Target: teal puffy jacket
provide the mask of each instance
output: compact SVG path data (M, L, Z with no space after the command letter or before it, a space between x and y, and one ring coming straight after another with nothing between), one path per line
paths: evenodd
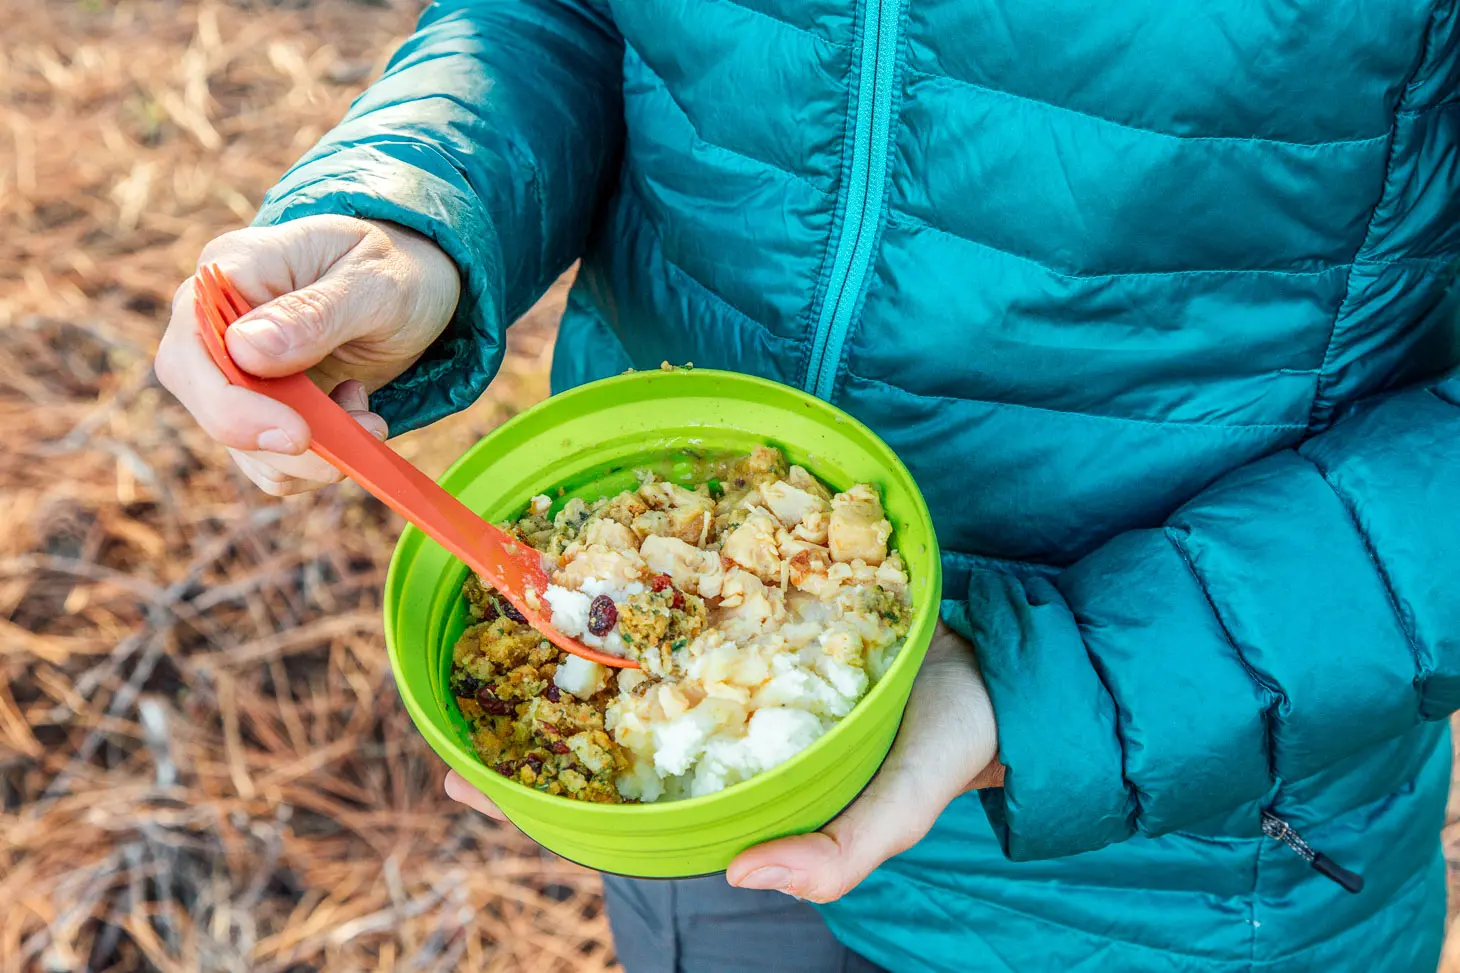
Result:
M1427 970L1436 962L1445 897L1439 840L1450 757L1445 718L1460 705L1460 334L1450 290L1460 252L1460 13L1454 0L1288 0L500 0L439 3L350 113L267 197L260 223L326 212L393 220L431 235L460 265L465 293L447 336L375 402L398 431L464 407L483 390L501 360L504 329L578 256L584 258L553 364L558 389L665 359L751 372L810 389L866 421L900 452L926 491L947 556L946 615L976 641L998 714L1008 786L954 803L928 838L824 914L847 943L892 970ZM1367 883L1351 895L1261 830L1267 813Z

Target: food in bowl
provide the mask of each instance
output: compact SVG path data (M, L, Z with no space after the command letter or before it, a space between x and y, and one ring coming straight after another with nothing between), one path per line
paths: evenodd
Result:
M904 561L890 545L891 531L876 488L862 483L836 494L801 466L790 466L778 449L762 446L747 455L709 462L693 489L644 473L638 488L590 503L574 497L553 514L549 496L534 497L525 515L504 528L545 555L553 582L546 594L555 627L597 649L637 661L639 669L614 669L566 654L538 635L507 602L473 576L462 589L475 622L455 644L450 682L480 758L500 773L550 794L599 803L650 802L711 794L789 760L844 718L887 670L908 632L912 614Z
M689 372L643 371L602 380L557 394L491 431L443 476L441 485L495 524L521 518L533 493L553 494L552 514L576 495L590 501L640 487L633 471L647 467L661 479L695 488L714 474L697 469L706 457L746 456L757 442L783 446L787 456L840 490L856 483L874 483L894 532L891 543L906 566L912 620L887 669L850 713L794 759L703 798L608 804L566 799L506 778L482 760L472 744L470 728L449 688L453 649L470 620L460 593L466 570L458 559L413 527L405 528L387 576L384 604L386 647L406 711L432 749L470 784L484 792L518 828L554 854L601 871L637 877L680 878L721 873L737 854L758 843L818 829L848 806L872 779L892 745L936 624L942 590L939 542L917 483L892 449L856 419L798 389L744 374L698 369Z

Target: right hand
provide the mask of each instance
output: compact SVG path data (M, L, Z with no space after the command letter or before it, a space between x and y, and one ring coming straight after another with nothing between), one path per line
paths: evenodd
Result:
M218 237L204 248L198 263L215 263L254 308L227 330L227 351L242 370L263 378L306 372L367 429L384 441L388 432L384 420L368 409L368 394L403 373L446 330L459 298L460 278L450 258L427 238L393 224L328 215L303 218L276 226L238 230ZM213 363L201 341L195 304L197 279L190 277L177 291L155 363L157 378L185 407L212 438L226 446L241 470L266 493L283 497L339 481L343 475L309 450L311 435L305 420L288 406L230 383Z

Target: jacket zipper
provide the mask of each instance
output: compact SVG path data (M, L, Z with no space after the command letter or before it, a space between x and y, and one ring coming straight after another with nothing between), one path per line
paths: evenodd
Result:
M838 240L826 296L817 322L806 377L808 391L827 401L833 396L836 375L857 298L871 262L877 215L881 207L881 188L885 184L901 0L866 0L866 21L863 33L861 69L854 122L852 162L844 224Z
M1264 834L1284 844L1321 874L1338 884L1351 894L1362 891L1364 883L1362 876L1339 866L1325 855L1312 849L1290 825L1265 809L1261 817L1261 826Z

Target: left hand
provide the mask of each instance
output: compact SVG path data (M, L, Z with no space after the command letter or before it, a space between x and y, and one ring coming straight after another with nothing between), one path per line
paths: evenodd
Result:
M847 894L882 863L914 845L928 833L948 803L969 790L1002 786L1005 768L997 761L997 730L993 710L970 643L940 624L915 682L899 734L883 766L864 793L838 817L817 832L778 839L747 850L734 859L727 870L727 881L742 888L771 889L818 903L832 902Z
M899 734L882 768L863 794L840 815L818 832L779 839L748 849L732 861L726 873L729 883L743 888L776 890L818 903L832 902L851 891L878 866L923 838L952 799L970 790L1003 785L1004 768L997 762L997 731L992 707L970 643L940 624L915 682ZM481 793L452 770L444 783L449 797L500 821L506 817Z

